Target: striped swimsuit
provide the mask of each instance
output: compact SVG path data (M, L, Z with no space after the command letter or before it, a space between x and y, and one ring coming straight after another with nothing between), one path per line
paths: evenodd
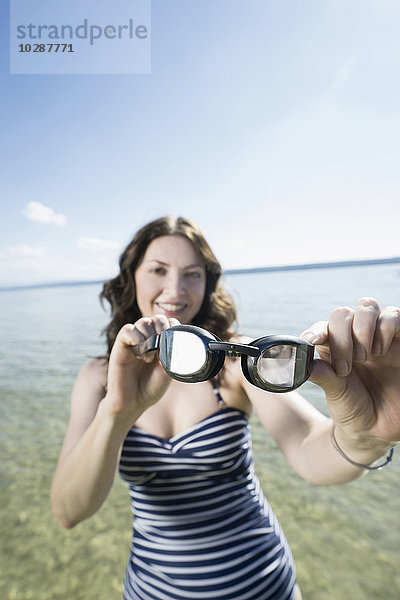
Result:
M120 475L128 482L134 516L134 530L130 555L124 582L124 600L292 600L295 583L295 568L289 547L278 522L263 494L253 468L249 422L244 411L225 406L184 432L168 440L147 433L135 426L130 430L124 443L120 463ZM224 403L218 393L220 405Z

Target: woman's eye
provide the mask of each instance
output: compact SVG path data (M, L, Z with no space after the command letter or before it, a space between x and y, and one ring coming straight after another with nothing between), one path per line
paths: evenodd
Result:
M165 269L164 269L161 267L156 267L152 269L151 268L150 272L157 275L163 275L165 273Z
M197 271L192 271L194 272L187 272L185 276L191 279L196 279L201 277L201 273Z

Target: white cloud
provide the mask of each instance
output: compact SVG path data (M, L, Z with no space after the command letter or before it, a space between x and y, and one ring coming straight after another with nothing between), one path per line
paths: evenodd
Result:
M50 207L37 202L32 201L27 204L22 213L28 219L38 223L55 224L60 226L65 225L66 221L66 215L59 213L57 213Z
M94 251L103 250L115 250L119 248L120 244L116 242L109 240L105 240L98 238L81 237L78 244L79 248L85 250L96 250Z
M7 254L13 257L26 258L44 258L47 252L46 248L42 247L34 247L27 244L23 244L18 246L8 246L6 250Z

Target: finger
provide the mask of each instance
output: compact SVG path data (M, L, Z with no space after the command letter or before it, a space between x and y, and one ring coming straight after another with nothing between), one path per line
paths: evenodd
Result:
M328 321L319 321L314 324L309 328L302 333L301 337L307 341L315 345L321 345L327 342L328 338Z
M370 356L372 347L374 340L377 323L381 310L377 301L373 298L366 297L359 299L354 313L353 324L353 359L358 362L364 362Z
M169 320L170 326L171 327L179 325L181 325L180 321L178 319L174 318L170 318Z
M140 339L136 344L144 341L150 337L155 334L155 331L151 318L143 317L136 321L133 327L136 334ZM147 363L153 362L155 352L139 353L135 353L136 358Z
M347 376L351 371L352 367L353 353L353 341L352 330L354 314L353 310L347 307L341 307L334 310L331 315L328 325L328 339L331 361L331 363L337 375L343 377Z
M124 363L127 362L131 362L133 355L131 347L141 343L145 338L141 332L136 328L134 324L128 323L123 326L118 333L115 340L110 357L110 363L115 361Z
M324 360L314 359L312 372L308 380L316 384L322 388L330 399L335 400L341 398L344 392L346 385L346 380L342 377L338 377L330 364Z
M157 314L149 318L145 318L139 319L136 324L138 328L141 332L145 334L145 339L149 337L155 333L160 334L171 326L169 319L165 315L161 314ZM154 350L142 355L137 357L139 358L147 363L151 363L158 355L158 351Z
M135 322L134 327L137 332L142 336L142 341L155 334L156 332L152 319L147 317L142 317Z
M175 325L179 325L180 323L176 318L169 319L164 315L158 314L151 317L145 317L141 318L135 323L135 327L137 330L143 337L143 341L151 336L155 334L159 334L170 327ZM157 351L156 350L145 353L145 354L137 355L137 358L148 363L152 362L157 355Z
M389 306L384 309L381 312L375 328L375 334L372 347L372 354L378 356L383 355L387 352L391 345L394 337L400 334L400 308L393 306Z
M157 314L151 317L151 319L155 332L159 334L170 327L169 319L164 315L162 314Z
M120 330L116 338L115 343L118 342L127 347L138 344L145 340L148 337L144 331L144 324L138 326L137 322L134 324L128 323L123 326Z

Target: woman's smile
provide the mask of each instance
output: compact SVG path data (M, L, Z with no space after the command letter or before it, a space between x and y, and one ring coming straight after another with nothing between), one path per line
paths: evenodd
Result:
M167 314L165 315L171 317L175 316L176 317L182 313L187 308L187 304L177 303L156 302L155 305L161 313Z

